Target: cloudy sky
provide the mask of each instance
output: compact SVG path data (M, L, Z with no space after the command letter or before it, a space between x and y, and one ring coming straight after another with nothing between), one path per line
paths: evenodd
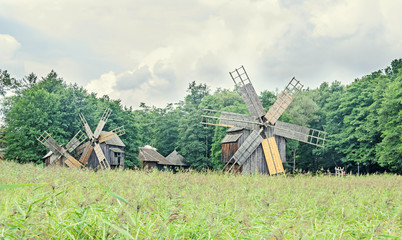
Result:
M53 69L69 83L77 83L100 96L107 94L115 99L121 99L123 104L137 108L140 102L162 107L171 102L182 100L189 82L206 83L213 89L217 87L233 89L233 83L228 72L244 65L257 91L283 89L293 75L307 87L314 88L324 81L331 82L337 79L346 85L357 78L388 66L393 59L402 58L402 33L400 11L402 7L402 0L254 0L250 1L242 0L126 0L107 1L99 0L0 0L0 69L7 70L16 78L21 78L32 72L40 76L45 76Z

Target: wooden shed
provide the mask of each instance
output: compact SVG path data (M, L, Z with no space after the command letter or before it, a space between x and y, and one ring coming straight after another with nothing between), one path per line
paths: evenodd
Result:
M184 157L181 155L175 150L169 154L166 158L166 159L174 164L174 166L185 168L187 168L189 165L184 161Z
M238 149L244 142L246 138L250 135L251 131L243 128L233 127L227 130L227 135L223 138L222 143L222 155L221 155L223 163L228 163L234 154ZM232 172L236 171L238 173L268 173L268 169L267 165L261 144L257 148L251 155L244 163L240 168L237 163L233 166L233 161L226 166L226 170L229 170L232 166L232 171ZM280 153L282 161L286 161L286 143L284 138L275 136Z
M156 168L159 170L170 168L170 167L175 165L175 164L171 162L164 157L159 153L158 153L156 148L155 148L151 146L147 145L143 147L140 147L139 152L138 158L141 162L141 166L143 169Z

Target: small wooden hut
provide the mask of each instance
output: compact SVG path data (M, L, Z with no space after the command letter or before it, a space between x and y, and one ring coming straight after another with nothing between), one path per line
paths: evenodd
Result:
M174 166L182 168L186 168L190 166L188 164L184 162L184 157L181 155L175 150L169 154L166 158L166 159L174 164Z
M250 135L251 131L243 128L233 127L226 131L227 135L223 138L222 142L222 153L221 158L223 163L228 163L231 159L234 154L238 149L244 142L246 138ZM251 155L244 163L241 167L237 163L232 167L235 161L230 162L226 167L226 170L229 170L232 166L231 172L242 173L268 173L268 169L263 150L260 144L255 151ZM286 161L286 147L284 138L275 136L280 153L281 159Z
M171 162L164 157L159 153L158 153L156 148L155 148L151 146L147 145L143 147L140 147L138 158L141 162L141 166L143 169L156 168L159 170L164 170L162 169L170 168L170 166L174 166L174 163Z

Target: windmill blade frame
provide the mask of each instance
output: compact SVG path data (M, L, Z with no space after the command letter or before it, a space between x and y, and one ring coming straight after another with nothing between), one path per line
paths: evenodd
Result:
M274 128L273 134L275 135L284 137L292 139L320 147L324 147L325 142L326 138L327 132L310 128L284 122L278 121L277 121L275 125L276 126L270 126Z
M110 169L110 166L99 144L95 144L93 148L97 157L99 164L102 170L103 169Z
M120 127L114 129L108 132L101 134L100 135L98 140L100 144L101 143L104 142L115 137L116 136L120 136L125 134L125 131L124 126L120 126Z
M65 147L68 152L72 152L73 151L86 140L87 137L80 129L73 138L67 143Z
M265 115L266 113L258 96L245 69L244 66L239 67L241 68L237 68L233 71L229 73L235 85L239 87L239 92L243 99L251 115L259 118Z
M98 138L106 123L108 119L109 118L112 111L110 108L106 108L101 117L100 121L99 121L97 126L93 135L94 135L95 138Z
M94 135L90 127L83 114L81 113L79 113L79 117L81 121L81 122L83 125L86 133L89 139L93 139L94 137Z
M86 165L91 154L93 150L93 147L90 141L88 141L87 144L88 145L84 148L83 153L82 153L79 161L85 165Z
M40 142L45 146L51 151L55 154L60 155L56 158L59 159L62 155L63 157L63 150L61 146L53 139L47 131L45 131L36 139Z
M208 109L203 109L203 113L201 116L201 124L217 126L230 127L236 127L243 128L251 130L259 130L263 124L259 122L254 118L248 115L228 112L214 110Z
M285 88L281 93L269 110L266 114L265 117L273 126L279 118L291 103L293 100L301 90L303 86L294 76Z

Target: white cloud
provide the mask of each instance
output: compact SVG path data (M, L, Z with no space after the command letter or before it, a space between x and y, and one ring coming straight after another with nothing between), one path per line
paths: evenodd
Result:
M22 24L36 34L56 44L43 44L44 51L30 51L15 44L7 56L25 67L26 74L33 71L39 75L47 74L52 68L68 82L76 82L101 95L107 94L114 98L122 99L124 104L137 107L141 101L151 105L163 106L169 102L177 102L183 98L189 82L194 81L206 83L213 87L234 87L228 72L241 65L245 66L257 91L282 89L293 75L299 78L306 86L315 87L324 81L341 80L347 82L383 67L402 54L402 34L399 21L402 2L390 0L320 0L288 1L283 0L251 1L236 0L164 1L133 1L129 0L107 1L76 0L72 1L24 0L20 1L4 0L0 5L0 17ZM18 49L19 56L13 55ZM19 31L17 26L12 31Z
M7 61L12 59L15 53L21 46L21 45L14 37L7 34L0 34L0 61Z

